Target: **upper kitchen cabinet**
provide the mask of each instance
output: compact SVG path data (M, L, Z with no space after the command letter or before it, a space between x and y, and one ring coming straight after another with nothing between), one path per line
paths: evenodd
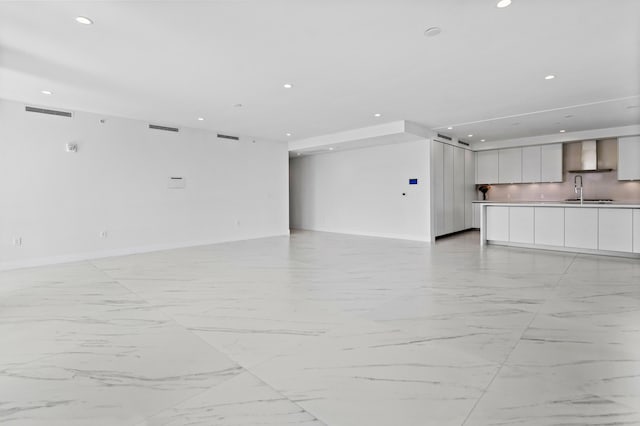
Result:
M631 137L622 137L618 139L618 180L636 180L640 179L640 136L633 136Z
M496 150L490 150L488 151L480 151L476 153L476 184L490 184L499 182L499 152Z
M541 146L533 146L531 147L526 147L522 148L522 183L536 183L541 181Z
M563 182L563 145L559 143L555 144L543 145L540 147L541 151L541 171L540 182Z
M522 183L522 148L512 148L510 149L501 149L498 151L499 163L498 167L499 181L498 183Z

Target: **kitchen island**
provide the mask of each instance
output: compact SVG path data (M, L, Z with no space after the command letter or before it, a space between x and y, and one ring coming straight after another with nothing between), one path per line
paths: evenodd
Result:
M640 203L583 203L554 201L550 202L480 202L480 217L481 245L492 244L543 249L640 258Z

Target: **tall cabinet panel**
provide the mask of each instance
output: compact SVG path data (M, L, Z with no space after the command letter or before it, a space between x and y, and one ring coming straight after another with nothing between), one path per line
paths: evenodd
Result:
M454 183L454 151L454 147L448 144L444 144L444 215L445 233L451 233L455 231L454 222L454 210L455 208L454 193L455 188Z
M445 234L444 213L444 143L432 142L432 173L433 209L432 209L434 216L432 219L435 225L434 230L436 236Z
M453 178L454 182L454 212L453 216L454 220L453 228L456 231L465 229L465 149L453 148L454 156Z
M473 220L473 202L476 198L475 181L475 156L473 152L469 150L464 150L465 174L465 201L464 199L465 219L464 228L467 229L474 227Z

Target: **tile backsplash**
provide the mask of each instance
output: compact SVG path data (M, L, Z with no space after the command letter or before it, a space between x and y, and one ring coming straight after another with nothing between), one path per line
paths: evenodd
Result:
M563 200L577 197L574 191L574 178L576 174L566 171L579 168L580 158L579 143L569 143L564 145L563 161L564 181L560 183L512 184L493 184L487 195L487 201L548 201ZM640 181L617 181L617 139L598 141L598 164L600 168L614 168L612 172L594 173L582 173L583 178L584 198L611 199L615 201L640 201ZM478 199L482 199L482 194L478 191Z

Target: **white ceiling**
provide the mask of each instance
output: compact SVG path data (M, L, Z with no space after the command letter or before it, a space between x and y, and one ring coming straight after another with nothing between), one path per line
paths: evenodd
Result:
M0 97L34 104L90 111L182 126L198 127L277 140L300 139L397 120L410 120L472 141L507 139L558 132L640 124L640 101L640 0L514 0L510 8L496 9L496 0L282 0L158 1L22 1L0 1ZM439 25L443 33L431 39L423 35L425 28ZM96 24L86 27L73 21L77 15L89 16ZM43 88L55 92L50 97L40 93ZM546 74L556 74L555 80L544 80ZM283 83L293 83L293 89L283 89Z

